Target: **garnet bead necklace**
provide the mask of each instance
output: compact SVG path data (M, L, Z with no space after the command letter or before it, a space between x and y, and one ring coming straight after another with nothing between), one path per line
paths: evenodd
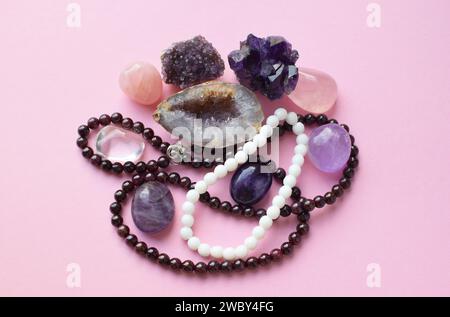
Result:
M82 153L83 157L90 160L93 165L105 171L120 174L124 172L128 174L136 173L155 172L169 166L171 160L166 153L170 145L168 142L162 141L161 137L157 136L151 128L147 128L140 122L134 122L129 118L124 118L122 114L116 112L111 115L103 114L98 119L94 117L90 118L86 124L81 125L78 129L79 136L76 142ZM134 133L141 134L144 140L164 154L156 160L151 160L147 162L141 161L137 163L127 162L123 164L119 162L112 162L94 153L93 149L88 145L88 137L91 131L110 124L114 124L120 127L131 129ZM301 190L295 185L292 189L291 198L297 202L291 206L286 205L281 208L281 216L285 217L293 213L298 215L303 211L311 211L316 208L321 208L327 205L331 205L349 189L359 163L358 157L359 149L355 144L355 138L350 134L352 142L351 155L340 179L329 191L322 195L318 195L310 199L301 196ZM200 200L211 199L210 207L237 215L243 215L247 217L255 216L259 219L266 214L266 210L262 208L257 210L250 206L243 206L226 201L222 201L216 197L211 197L207 193L200 195ZM312 114L301 115L297 114L298 121L307 126L315 124L320 126L329 123L339 124L337 120L329 118L323 114L316 116ZM211 168L221 162L220 158L213 162L196 158L193 162L182 162L194 168L204 167ZM286 174L284 168L278 168L273 175L276 181L282 181ZM292 131L292 127L288 123L279 126L281 137L287 131ZM350 132L348 125L340 124L343 128Z
M114 193L115 201L109 206L112 214L111 222L117 229L119 235L140 254L145 255L154 262L177 271L202 273L209 272L236 272L261 266L280 260L284 255L288 255L299 242L302 236L309 232L310 211L332 204L349 188L359 163L358 158L359 150L355 143L355 138L350 135L352 145L350 157L338 183L332 186L331 190L323 195L319 195L311 199L306 198L301 195L301 191L297 186L292 187L290 198L294 201L292 205L285 204L280 210L280 216L286 217L294 213L297 217L298 223L294 232L290 233L287 241L278 248L259 256L233 260L201 262L195 263L190 260L183 261L177 258L172 258L153 247L149 247L135 235L131 233L129 227L124 224L121 216L122 206L128 195L144 182L151 181L166 182L177 185L188 190L195 188L195 184L187 177L182 177L176 172L167 173L162 170L169 167L171 160L167 154L170 144L164 141L150 128L145 128L141 122L134 122L129 118L124 118L121 114L116 112L110 116L105 114L97 118L90 118L86 124L79 127L77 145L81 150L84 157L90 160L93 165L104 170L118 174L124 173L133 174L132 178L122 183L122 188ZM151 160L146 163L142 161L137 163L129 162L124 163L112 162L95 153L88 145L88 138L90 131L109 124L113 124L141 135L146 141L163 153L157 160ZM199 196L200 202L220 211L234 215L262 218L267 212L264 208L256 209L251 206L243 206L226 201L222 201L217 197L212 197L207 191ZM297 120L307 126L314 124L321 125L329 123L338 124L337 120L328 119L326 115L317 115L308 114L304 116L297 114ZM196 158L194 162L182 162L195 168L202 167L210 168L224 162L223 158L213 162ZM282 181L287 174L283 168L279 168L272 174L276 181ZM282 124L280 128L280 137L287 131L292 131L292 127L288 124ZM349 132L348 125L340 125Z
M133 122L133 120L129 118L123 118L122 114L116 112L110 116L106 114L101 115L98 119L93 117L88 120L87 125L80 125L78 129L79 138L77 140L77 146L81 149L83 157L89 160L93 165L101 168L102 170L116 174L126 173L131 174L135 172L139 173L143 173L147 171L152 172L162 168L168 167L170 163L170 158L165 154L169 145L167 142L162 142L160 137L155 135L153 130L150 128L145 128L142 122ZM88 146L88 137L91 130L95 130L100 126L106 126L111 124L114 124L126 130L129 130L137 134L141 134L144 139L154 147L164 154L156 160L151 160L146 163L142 161L135 163L128 161L124 163L116 162L112 162L95 153L92 148Z

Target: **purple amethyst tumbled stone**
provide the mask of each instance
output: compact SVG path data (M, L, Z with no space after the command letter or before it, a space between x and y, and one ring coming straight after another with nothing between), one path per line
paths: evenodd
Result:
M244 205L251 205L256 203L262 199L270 188L272 181L272 174L270 173L261 171L261 164L257 163L246 163L239 167L235 172L231 180L230 187L230 193L233 199L238 203Z
M329 123L316 128L312 132L309 138L308 147L308 155L315 167L324 172L331 173L337 172L345 166L350 156L351 150L351 142L349 134L344 128L337 124Z
M297 68L295 64L299 56L298 52L292 49L292 45L287 40L280 36L270 36L266 38L259 38L250 33L246 40L240 43L240 49L233 51L228 55L228 59L231 69L233 69L241 84L255 91L259 91L272 100L280 98L285 94L291 93L295 88L299 77Z
M142 232L154 233L164 230L171 222L174 215L174 202L172 194L166 185L157 181L151 181L145 183L138 187L134 195L131 208L132 217L135 224Z

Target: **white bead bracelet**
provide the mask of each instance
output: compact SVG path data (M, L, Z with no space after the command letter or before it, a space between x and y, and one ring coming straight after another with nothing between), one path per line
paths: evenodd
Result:
M307 151L308 137L304 132L304 125L297 120L297 114L293 112L288 112L283 108L278 108L273 114L266 119L266 123L254 137L253 140L246 142L241 150L237 152L233 158L229 158L222 164L216 166L214 172L210 172L204 175L203 180L196 182L194 189L188 191L186 195L186 199L182 206L183 214L181 218L181 222L183 226L180 231L181 237L186 240L189 248L198 252L201 256L206 257L211 256L218 259L232 260L236 258L243 258L252 250L256 248L258 241L262 239L266 232L280 215L280 210L292 193L292 189L296 184L297 178L301 172L301 167L304 161L304 157ZM217 180L224 177L230 172L236 170L238 166L246 162L249 156L255 153L259 147L263 147L267 143L267 139L272 135L273 131L283 119L292 126L293 132L297 135L292 164L288 169L288 173L283 180L283 186L279 189L278 193L272 200L272 204L267 210L267 214L259 219L259 225L254 227L250 236L245 239L244 243L236 247L209 246L211 245L201 242L199 238L195 236L192 227L195 221L195 204L198 202L200 195L206 192L209 186L213 185Z

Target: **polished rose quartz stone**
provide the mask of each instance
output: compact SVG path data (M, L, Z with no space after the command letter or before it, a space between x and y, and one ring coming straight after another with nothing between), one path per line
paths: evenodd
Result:
M161 98L162 90L162 82L161 77L157 69L151 64L143 62L134 62L125 68L121 73L119 79L119 85L123 92L131 99L140 104L147 105L151 105L157 102Z
M323 72L317 70L306 68L299 68L299 79L296 88L288 96L296 105L305 111L317 114L324 113L330 110L335 105L337 97L337 85L334 79L329 75Z

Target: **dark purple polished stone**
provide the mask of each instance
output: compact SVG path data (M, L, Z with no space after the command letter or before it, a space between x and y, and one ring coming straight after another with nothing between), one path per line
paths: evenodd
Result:
M231 180L230 187L230 193L233 199L238 203L245 205L253 205L262 199L268 191L272 183L272 173L261 172L261 165L258 163L246 163L239 167L234 174Z
M295 64L299 56L298 52L292 49L292 45L281 36L270 36L266 38L259 38L250 33L246 40L240 43L240 49L231 52L228 56L228 60L231 68L233 69L241 84L253 90L258 91L272 100L280 98L285 94L289 94L295 89L298 79L298 70Z
M131 210L134 223L142 232L154 233L158 232L166 228L172 220L174 215L174 202L173 197L168 187L164 184L157 181L151 181L145 183L138 187L133 198Z

